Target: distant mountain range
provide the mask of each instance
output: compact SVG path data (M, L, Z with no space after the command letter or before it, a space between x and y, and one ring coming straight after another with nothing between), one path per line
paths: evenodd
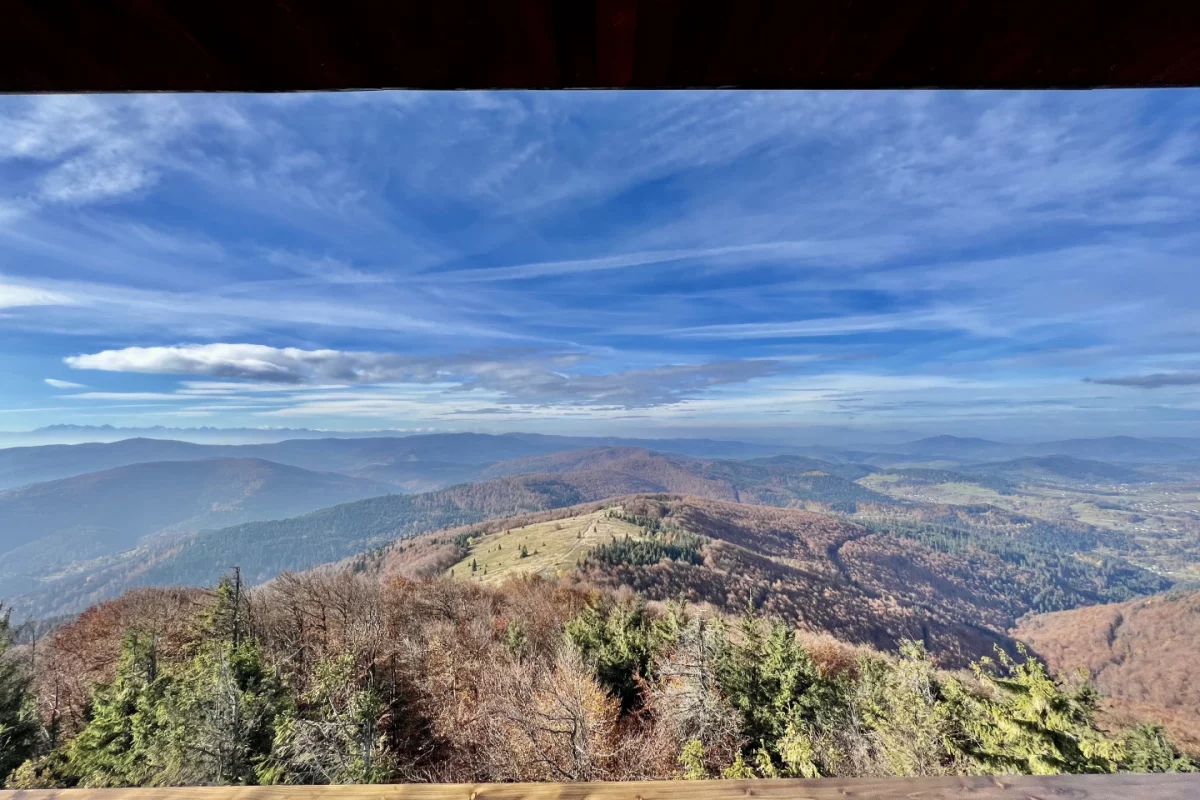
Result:
M52 566L65 567L41 547L34 548L24 563L38 566L30 574L45 576L32 603L39 613L67 611L134 585L205 584L217 579L230 564L239 564L249 580L266 580L283 570L307 568L421 532L503 516L555 508L621 495L666 492L777 506L811 503L852 511L858 502L894 506L895 500L840 477L812 471L811 465L766 465L659 453L637 448L592 448L505 461L480 469L480 481L418 494L380 496L339 505L316 501L317 493L310 491L312 513L280 519L284 514L256 516L263 521L207 530L198 525L195 506L184 501L197 482L175 463L168 470L158 463L126 467L4 493L19 496L32 490L48 504L40 507L31 497L23 504L29 518L44 513L39 530L43 537L60 530L63 536L82 531L82 520L119 520L144 497L149 498L152 521L95 538L97 543L83 555L62 577L54 574ZM72 490L99 486L88 502L95 507L108 503L100 514L84 510L61 521L50 506L65 504ZM131 475L144 471L155 478L130 483L130 493L103 488L108 474ZM345 478L359 494L384 494L389 487L360 479ZM173 524L179 533L138 544L140 537ZM16 575L0 576L5 591L11 596ZM319 474L271 463L276 470L292 469L298 476ZM175 475L182 485L160 490ZM231 460L191 462L203 466ZM30 589L28 579L20 585L22 595Z
M258 458L311 470L330 471L391 483L406 491L424 491L478 478L484 465L511 459L593 447L632 446L703 457L750 458L776 455L787 448L736 442L685 439L644 440L603 437L568 437L533 434L502 434L449 433L395 437L299 439L260 444L232 445L204 444L163 439L137 438L108 443L87 443L71 445L49 445L0 449L0 489L41 481L53 480L141 462L214 458Z
M0 431L0 446L71 444L90 442L110 442L133 438L156 438L215 444L240 444L265 443L304 438L370 438L408 436L421 431L391 430L359 431L333 431L302 428L227 428L207 426L197 427L173 427L161 426L127 427L104 425L55 424L28 431Z
M427 491L484 477L484 468L496 462L598 447L632 447L703 458L746 460L765 465L772 458L776 464L808 465L813 469L853 480L873 469L920 466L957 469L1050 455L1121 464L1188 464L1200 460L1200 439L1141 439L1126 437L1069 440L1018 446L984 439L935 436L875 450L842 450L825 446L793 446L699 439L627 439L612 437L577 437L516 433L512 434L441 433L398 436L304 438L257 444L206 444L155 438L139 438L68 445L48 445L0 449L0 489L143 462L216 458L257 458L317 471L331 471L391 484L403 491Z

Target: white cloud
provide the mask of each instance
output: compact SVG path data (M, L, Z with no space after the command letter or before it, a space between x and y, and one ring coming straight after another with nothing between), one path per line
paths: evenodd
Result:
M302 275L332 284L363 284L386 283L394 281L392 276L364 271L353 266L345 261L327 256L321 257L311 257L300 254L281 251L271 251L266 256L268 262Z
M438 272L435 277L440 281L474 280L481 281L501 281L556 276L694 260L722 259L732 257L752 257L793 261L826 261L837 262L863 260L864 249L859 242L834 240L813 240L809 241L778 241L707 248L637 252L586 259L533 263L502 267ZM900 241L894 237L887 243L898 248Z
M47 378L43 381L50 386L57 389L81 389L88 388L86 385L78 383L51 378Z
M72 368L119 372L190 375L296 385L329 382L356 384L408 384L441 385L445 391L483 389L497 393L497 398L523 404L602 405L629 407L673 404L715 386L740 383L780 371L779 363L768 360L732 360L699 364L672 364L652 368L606 373L568 372L582 360L580 354L511 352L412 356L388 353L280 348L241 342L149 347L134 347L66 357L63 361Z
M318 370L332 368L338 359L351 365L356 359L346 359L336 350L321 350L307 351L294 348L279 348L250 344L220 344L161 347L135 347L67 357L63 361L72 368L119 372L199 375L228 378L245 378L286 383L299 383L312 376Z
M30 99L4 120L0 128L0 158L19 158L46 162L50 165L40 176L34 193L42 200L52 202L81 203L119 196L138 190L154 182L156 175L151 163L162 146L161 136L167 132L169 118L152 113L155 102L122 102L90 97L46 96Z
M15 284L0 283L0 309L37 306L71 305L75 302L67 295L59 292Z

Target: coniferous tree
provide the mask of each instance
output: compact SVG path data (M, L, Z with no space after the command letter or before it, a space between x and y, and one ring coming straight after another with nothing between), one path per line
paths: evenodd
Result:
M748 739L748 746L754 751L765 747L772 758L779 755L776 745L792 722L809 717L816 706L816 696L809 693L817 683L817 671L812 659L795 638L794 632L780 621L766 628L757 620L745 617L741 630L741 642L729 650L720 667L720 684L732 705L741 714L743 731Z
M33 711L30 687L30 676L25 665L17 660L12 652L14 637L9 613L0 606L0 787L9 774L33 754L38 744L39 728Z
M259 775L265 782L338 784L379 783L387 780L395 770L394 757L387 747L385 732L389 710L370 673L364 680L356 677L354 659L349 653L318 663L313 685L301 699L299 706L290 709L278 717L271 753Z
M982 693L969 691L955 681L945 682L965 756L983 773L1010 773L1041 774L1115 772L1119 767L1122 754L1119 740L1106 736L1094 726L1099 697L1092 686L1085 684L1074 690L1066 690L1048 674L1044 665L1021 649L1022 661L1016 661L997 648L997 661L986 659L975 667L976 676L984 688Z
M1128 732L1122 741L1123 755L1121 769L1134 772L1195 772L1198 766L1185 755L1181 753L1167 737L1162 727L1158 725L1140 725Z
M172 784L222 784L255 782L256 772L269 753L274 735L274 720L287 701L282 685L263 663L257 642L245 635L244 598L237 583L224 578L215 592L215 600L204 616L201 643L193 658L179 669L158 710L160 724L163 729L160 782Z
M622 709L628 711L636 705L642 683L649 677L655 655L666 643L664 630L656 625L647 610L643 600L629 603L592 604L566 624L566 635L587 664L592 667L598 680L621 701Z
M874 659L863 663L857 692L858 706L882 767L890 774L900 776L926 776L943 774L952 771L952 724L950 704L943 698L936 672L923 646L912 640L900 644L900 658L892 663Z
M163 729L159 707L168 689L169 679L160 674L157 643L152 635L133 631L123 641L113 681L105 686L98 686L92 696L91 710L87 724L67 747L65 771L83 786L94 787L136 786L147 783L157 773Z

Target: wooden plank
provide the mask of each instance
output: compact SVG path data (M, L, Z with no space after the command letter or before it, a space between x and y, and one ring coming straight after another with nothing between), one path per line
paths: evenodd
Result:
M1073 800L1197 800L1200 796L1200 775L1123 775L971 777L730 781L675 781L555 784L404 784L364 786L227 787L190 787L135 789L85 789L0 792L4 800L236 800L734 800L750 797L774 800L1042 800L1069 798Z

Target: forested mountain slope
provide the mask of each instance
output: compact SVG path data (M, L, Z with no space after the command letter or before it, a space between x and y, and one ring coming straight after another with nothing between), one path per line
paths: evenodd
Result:
M1172 593L1129 601L1032 616L1023 620L1011 632L1013 636L1029 643L1055 670L1071 673L1082 669L1109 698L1109 710L1113 715L1146 722L1164 722L1177 741L1200 754L1200 591Z
M1031 482L1107 484L1152 482L1156 478L1151 474L1115 464L1063 455L1029 457L974 465L971 470L1004 477L1014 480Z
M1115 570L1066 570L1049 577L1040 564L1017 562L975 547L950 550L883 530L873 530L829 514L668 495L642 495L511 519L501 519L423 536L348 561L356 569L413 577L447 571L459 578L490 583L530 571L550 577L572 575L595 585L630 588L646 597L665 601L683 597L733 614L749 609L784 618L808 631L829 633L842 640L893 650L901 639L917 639L953 665L989 653L995 643L1007 643L1005 632L1021 616L1045 602L1048 580L1070 605L1130 596L1126 576Z
M618 473L643 482L644 488L638 490L689 494L755 504L786 506L810 502L823 504L839 510L853 510L857 503L893 504L894 500L845 478L814 469L811 459L794 460L790 458L746 461L703 459L633 448L599 448L512 460L489 467L484 474L489 476L539 472L568 476L594 470ZM856 472L859 468L850 466L849 471Z
M9 696L39 714L9 734L1 775L9 789L88 787L406 782L564 781L966 774L1159 772L1195 768L1159 731L1148 727L1109 732L1096 725L1094 693L1053 680L1036 660L1002 660L952 674L938 670L919 644L906 641L895 656L839 642L826 635L798 635L786 623L753 614L721 619L691 604L656 604L580 582L531 578L494 584L443 577L391 581L367 572L324 570L287 576L249 592L226 581L214 590L141 590L95 607L40 640L36 658L7 662L19 668L32 662L32 687L9 681Z
M451 489L412 495L388 495L337 505L299 516L237 525L151 541L115 556L79 566L68 573L44 581L37 589L13 600L17 612L45 615L77 610L134 586L201 585L212 583L232 565L240 566L249 583L263 581L285 570L301 569L342 558L365 549L417 533L527 511L564 506L587 500L573 486L549 478L533 476L462 485Z
M389 492L388 485L331 473L319 473L256 459L220 459L142 463L0 492L0 595L10 596L30 587L35 579L67 567L74 562L107 556L136 546L146 536L228 526L245 521L285 517L331 505Z

